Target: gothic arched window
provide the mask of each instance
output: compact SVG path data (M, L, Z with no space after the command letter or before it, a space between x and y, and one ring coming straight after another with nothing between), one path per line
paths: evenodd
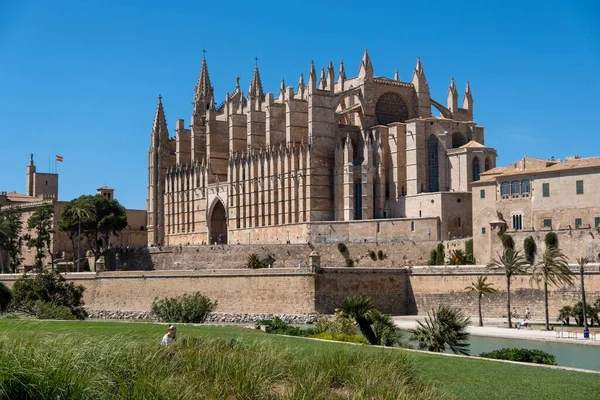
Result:
M465 138L462 133L458 132L456 132L452 134L452 148L457 148L466 144L466 142Z
M375 111L378 125L386 125L395 122L405 122L408 118L408 107L402 97L395 93L389 92L382 95L377 101Z
M486 157L485 160L484 171L488 171L491 167L491 162L489 157Z
M502 198L508 198L510 195L510 183L506 181L501 184L501 194Z
M478 181L480 178L480 165L478 157L476 157L473 159L472 166L472 177L473 181Z
M438 158L438 140L435 135L431 135L428 140L428 192L437 192L439 191Z
M530 193L530 182L528 179L524 179L526 180L521 181L521 192L524 197L528 197Z

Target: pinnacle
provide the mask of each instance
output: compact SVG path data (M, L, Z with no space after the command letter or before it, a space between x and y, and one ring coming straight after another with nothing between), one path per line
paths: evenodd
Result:
M249 95L257 98L258 99L262 100L264 96L258 65L256 64L254 70L254 72L252 80L250 86L250 90ZM256 58L256 63L257 63L257 59Z
M399 81L399 73L397 69L395 70L394 79L395 81Z
M158 97L158 102L156 110L155 115L152 131L152 138L168 138L168 131L162 101L162 97L160 94Z
M368 53L368 49L365 49L362 60L363 65L366 67L371 63L370 57Z
M340 63L339 74L338 73L338 78L343 80L346 79L345 68L344 69L344 64L343 59Z
M456 92L456 88L455 84L454 77L451 78L450 89L451 91Z
M300 73L299 81L298 85L299 89L305 87L304 76L303 78L303 73Z
M203 56L200 73L199 74L198 81L196 86L194 102L196 105L199 101L204 100L206 101L209 100L212 94L212 88L205 56Z

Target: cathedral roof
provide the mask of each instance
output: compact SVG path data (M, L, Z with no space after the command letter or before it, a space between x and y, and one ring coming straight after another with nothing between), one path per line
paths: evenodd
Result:
M486 148L486 146L476 141L472 140L470 141L464 145L460 146L460 148Z

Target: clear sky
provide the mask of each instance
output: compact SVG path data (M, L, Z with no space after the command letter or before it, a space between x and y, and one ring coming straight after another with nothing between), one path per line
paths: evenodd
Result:
M421 57L433 98L445 104L449 80L454 75L462 99L466 79L471 82L476 122L485 127L486 144L498 149L498 165L505 165L526 155L533 157L600 156L598 117L600 113L600 1L542 1L349 1L337 2L315 1L218 1L0 0L0 190L25 192L25 169L31 152L41 173L49 170L49 158L58 153L65 158L58 166L60 199L69 200L105 184L114 188L116 197L128 208L145 208L148 146L158 93L162 93L170 134L174 135L175 119L184 118L189 125L195 86L204 48L218 105L229 91L234 91L236 74L240 76L242 89L247 90L257 56L265 92L278 92L282 77L288 85L296 85L301 71L307 76L311 59L319 69L331 60L337 66L344 59L347 76L356 75L364 49L368 47L376 75L391 77L398 68L401 80L410 81L417 55Z

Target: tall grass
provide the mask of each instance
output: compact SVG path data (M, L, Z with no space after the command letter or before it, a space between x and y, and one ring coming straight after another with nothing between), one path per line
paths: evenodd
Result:
M365 352L359 347L345 346L312 353L300 350L291 346L283 350L274 348L263 342L197 338L181 339L168 347L134 341L120 335L104 341L87 340L75 335L53 339L36 337L0 340L0 399L95 399L359 399L393 398L398 399L419 399L440 398L440 393L417 377L409 355L395 351Z

